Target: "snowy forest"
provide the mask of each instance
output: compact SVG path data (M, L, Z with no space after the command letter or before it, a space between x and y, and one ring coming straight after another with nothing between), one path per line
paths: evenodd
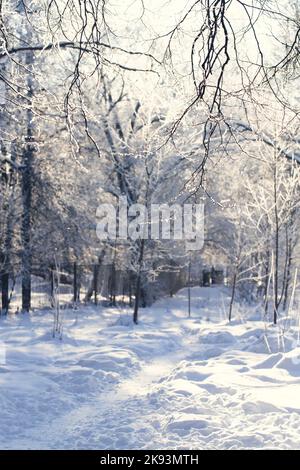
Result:
M300 449L300 90L300 0L54 0L1 0L0 5L0 373L0 449ZM201 220L193 213L195 207L201 208Z

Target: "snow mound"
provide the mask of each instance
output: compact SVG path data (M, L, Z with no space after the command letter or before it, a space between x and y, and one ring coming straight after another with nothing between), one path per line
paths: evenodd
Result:
M167 431L176 433L180 435L184 435L189 433L193 430L198 430L202 431L205 430L207 435L209 428L209 421L205 419L201 419L197 416L192 415L188 414L182 414L172 420L167 426Z
M277 364L276 366L277 368L286 370L291 376L300 377L300 347L298 347L293 350L285 354L282 358Z
M236 338L231 333L226 331L214 332L211 331L207 333L203 332L200 336L200 340L202 343L209 344L227 344L225 345L237 343L236 342Z
M200 363L200 368L199 365L187 362L186 363L185 361L180 364L178 369L175 369L173 373L168 376L167 380L182 379L193 382L201 382L210 376L211 374L206 372L205 374L202 369L204 368L200 369L201 365L202 367L206 365L206 362L204 362Z
M253 366L254 369L267 369L272 368L282 359L283 355L282 353L278 353L276 354L272 354L264 360L260 362Z
M230 324L221 316L226 290L208 288L193 288L192 293L192 317L187 317L187 291L183 290L171 299L166 299L140 312L140 323L134 326L127 310L87 306L64 312L63 341L52 339L53 316L50 311L22 317L0 318L0 339L4 352L0 372L0 436L2 449L191 449L212 448L219 449L264 448L293 449L300 448L299 394L300 378L300 347L295 348L297 332L291 325L285 330L269 326L263 321L235 321Z
M248 414L257 414L272 413L276 413L279 411L284 411L278 407L277 407L270 403L262 402L258 401L256 402L246 402L242 404L242 407L244 411Z
M105 350L97 352L87 353L77 361L77 365L86 368L96 370L102 370L104 371L121 373L129 368L131 369L138 368L138 360L135 354L123 349L114 349L112 350Z
M132 327L132 315L128 314L123 314L119 316L117 320L112 323L111 326L113 327L117 326Z

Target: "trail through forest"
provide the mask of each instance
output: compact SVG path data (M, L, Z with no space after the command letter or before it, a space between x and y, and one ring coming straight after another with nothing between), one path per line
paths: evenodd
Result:
M225 288L193 288L192 293L192 318L187 317L187 297L185 288L172 299L164 299L142 312L140 325L133 327L129 313L107 308L83 307L76 311L65 311L63 340L53 339L51 335L51 316L49 312L1 319L0 337L6 348L6 363L1 366L1 438L5 448L119 449L180 448L279 448L299 447L300 414L300 376L297 364L300 349L295 347L296 329L291 327L285 334L285 352L278 342L278 328L266 329L254 308L247 312L248 320L241 317L229 324L224 317L229 295Z

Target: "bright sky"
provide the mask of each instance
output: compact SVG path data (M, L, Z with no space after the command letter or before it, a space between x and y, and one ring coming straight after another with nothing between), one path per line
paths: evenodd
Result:
M108 3L110 12L112 13L112 24L125 35L127 31L129 37L132 41L140 43L155 37L159 34L164 34L172 30L175 24L179 21L195 2L195 0L110 0ZM278 48L278 42L274 39L273 35L278 35L279 31L278 27L265 16L258 20L259 10L247 9L252 15L251 19L255 24L264 49L268 51L275 46ZM238 34L239 42L243 38L242 33L244 30L245 26L249 24L249 19L245 10L237 0L232 0L228 9L228 17L234 29ZM197 5L194 11L182 26L186 37L180 40L189 43L189 39L194 38L201 24L203 7ZM254 42L254 37L252 33L247 33L245 39L245 48L248 54L255 53ZM276 7L286 14L286 8L288 4L284 0Z
M153 43L152 39L170 32L195 2L194 0L109 0L107 4L112 28L116 33L118 37L116 44L128 47L132 50L150 51L161 60L168 42L167 36ZM181 33L175 36L172 48L172 57L176 70L183 75L190 75L191 67L190 63L191 45L203 22L203 15L205 11L200 3L182 25ZM256 63L260 62L259 52L253 32L246 30L250 22L247 13L238 0L232 0L227 13L228 18L236 36L239 59L249 60ZM276 37L282 38L283 33L276 24L265 16L259 17L259 11L254 9L252 13L251 20L255 26L260 45L265 57L266 64L271 56L274 63L274 52L281 49ZM153 79L144 76L141 80L136 77L133 78L138 86L144 88L151 83L156 84L157 79L154 75ZM231 50L231 60L227 70L235 66L234 54ZM143 59L134 58L130 63L143 64ZM231 32L228 26L229 33L230 47L234 46ZM231 80L240 80L236 73L231 75ZM284 10L285 1L281 1L280 9ZM250 64L245 63L245 69ZM190 88L189 78L187 87Z

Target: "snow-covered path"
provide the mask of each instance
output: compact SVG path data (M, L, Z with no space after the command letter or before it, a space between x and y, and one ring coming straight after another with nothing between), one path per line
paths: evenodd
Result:
M51 339L51 314L41 313L28 317L0 319L0 339L6 348L6 363L0 366L1 448L64 448L68 449L195 448L300 448L300 367L298 363L299 350L295 346L294 339L295 331L291 328L285 333L285 346L279 345L277 331L270 329L266 332L262 321L234 322L230 325L224 319L225 291L210 289L193 289L193 316L188 320L186 312L186 292L182 291L173 299L166 299L143 311L139 326L133 326L128 313L112 309L98 310L88 307L76 312L66 311L63 341Z

